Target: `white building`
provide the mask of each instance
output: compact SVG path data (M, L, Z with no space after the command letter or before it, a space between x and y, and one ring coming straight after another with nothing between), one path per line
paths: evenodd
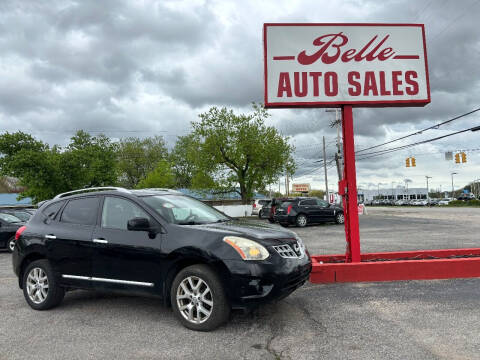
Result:
M406 200L427 199L427 188L413 188L398 187L394 188L382 188L374 190L360 189L357 190L359 202L370 202L375 199L396 200Z

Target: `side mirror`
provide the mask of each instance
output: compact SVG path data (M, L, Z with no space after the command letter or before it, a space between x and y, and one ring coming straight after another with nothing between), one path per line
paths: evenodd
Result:
M133 231L150 231L151 229L150 223L148 219L146 218L137 217L132 219L128 220L127 227L128 230Z

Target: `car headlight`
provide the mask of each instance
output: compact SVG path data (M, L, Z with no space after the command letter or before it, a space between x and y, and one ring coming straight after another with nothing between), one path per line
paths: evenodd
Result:
M223 241L233 247L241 257L244 260L264 260L268 258L269 254L267 250L263 246L252 240L240 237L232 236L225 236Z

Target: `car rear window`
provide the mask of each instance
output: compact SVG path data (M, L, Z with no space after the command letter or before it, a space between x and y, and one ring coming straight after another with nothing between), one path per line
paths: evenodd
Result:
M63 210L61 217L61 222L76 224L89 225L93 225L96 223L96 219L99 205L99 199L96 197L89 197L83 198L70 200Z

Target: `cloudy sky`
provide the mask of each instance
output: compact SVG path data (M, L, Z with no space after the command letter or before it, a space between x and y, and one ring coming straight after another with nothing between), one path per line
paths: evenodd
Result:
M75 130L84 129L94 134L102 132L112 137L163 135L171 147L177 136L190 132L190 122L211 106L228 106L240 112L248 112L252 101L263 102L263 67L262 24L266 22L376 22L425 24L432 96L432 102L423 108L354 109L357 149L382 143L419 130L480 107L480 37L478 29L479 0L373 1L360 0L304 1L192 1L1 1L0 6L0 131L25 131L51 144L65 145ZM450 172L457 172L455 183L459 186L480 177L480 132L469 132L410 149L359 161L357 165L358 183L362 188L392 187L411 179L410 187L425 186L425 175L433 176L430 182L433 188L451 189ZM319 189L324 187L323 171L315 161L321 158L321 139L326 136L328 159L335 150L336 130L329 127L336 114L321 109L272 109L269 122L291 138L297 149L295 154L299 167L293 182L308 182ZM480 111L462 119L391 145L396 146L440 136L480 124ZM467 149L468 163L459 165L444 160L444 151ZM417 159L417 168L405 168L405 158L412 155ZM336 170L329 168L329 185L336 188Z

